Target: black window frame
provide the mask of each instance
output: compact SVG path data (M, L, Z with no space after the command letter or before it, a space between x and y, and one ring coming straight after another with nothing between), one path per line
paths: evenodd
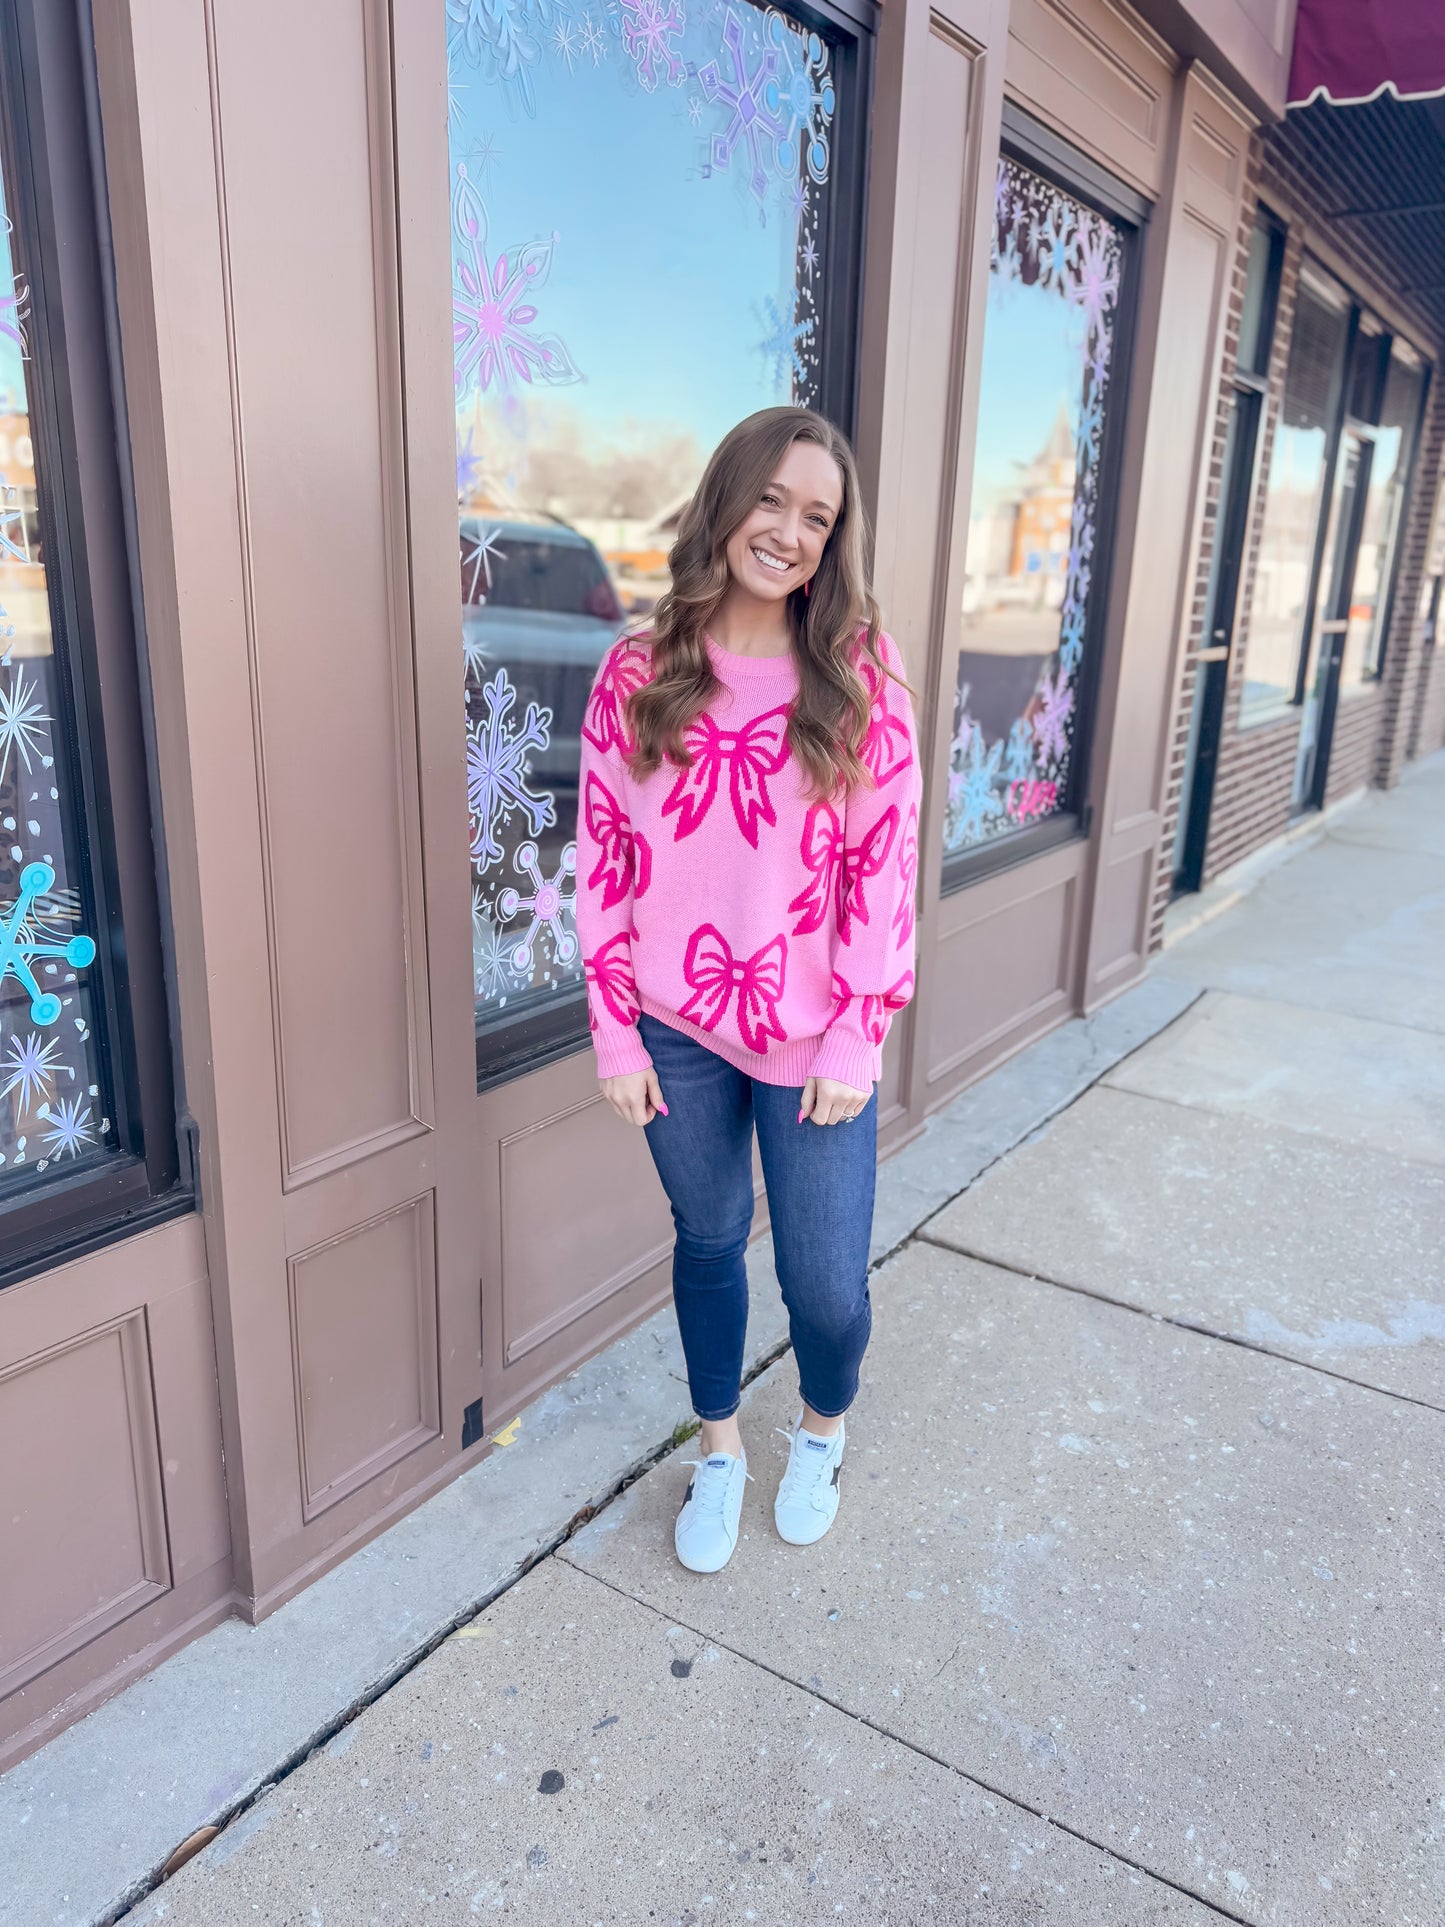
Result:
M173 1063L171 981L163 935L165 896L154 800L143 632L97 93L88 6L51 6L44 0L0 0L0 139L9 191L12 257L29 293L27 384L56 672L67 700L55 731L64 730L76 787L78 889L98 953L91 967L102 1097L120 1147L102 1160L60 1176L55 1169L0 1208L0 1287L195 1208L194 1130L180 1125Z
M1219 748L1223 737L1227 691L1237 638L1237 623L1250 521L1259 485L1287 232L1284 222L1262 203L1256 205L1253 229L1265 232L1268 241L1255 366L1234 368L1225 468L1215 519L1213 557L1206 591L1194 702L1199 715L1180 799L1186 817L1183 846L1171 885L1176 896L1198 890L1202 882Z
M876 37L880 14L879 0L773 0L785 17L826 37L832 50L836 101L820 307L822 324L820 411L852 438L856 425L860 377L858 345L861 330L868 143ZM510 1022L475 1021L476 1083L479 1095L590 1047L585 983L558 992L543 1007Z
M940 892L944 897L1068 843L1087 840L1093 827L1089 798L1093 743L1117 534L1123 451L1132 385L1130 377L1137 324L1141 258L1152 205L1145 197L1010 100L1004 102L1000 151L1117 224L1121 231L1120 291L1111 356L1115 383L1108 400L1100 458L1099 508L1080 671L1076 679L1077 703L1065 807L1039 823L942 858ZM951 643L946 645L946 658L957 664Z

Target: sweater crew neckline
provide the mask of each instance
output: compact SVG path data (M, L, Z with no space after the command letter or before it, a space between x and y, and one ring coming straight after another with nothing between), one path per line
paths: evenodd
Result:
M743 655L726 649L708 634L706 644L715 670L723 681L743 681L785 683L797 680L796 660L791 650L779 656L761 656Z

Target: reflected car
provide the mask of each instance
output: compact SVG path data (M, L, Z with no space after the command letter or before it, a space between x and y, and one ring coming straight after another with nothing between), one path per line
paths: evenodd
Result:
M460 523L464 650L471 670L467 705L473 717L483 713L481 689L502 668L518 693L513 719L524 717L529 701L551 709L549 745L530 755L532 786L569 792L576 788L583 715L597 666L626 623L624 611L602 555L589 539L552 516L516 510L493 516L465 516Z

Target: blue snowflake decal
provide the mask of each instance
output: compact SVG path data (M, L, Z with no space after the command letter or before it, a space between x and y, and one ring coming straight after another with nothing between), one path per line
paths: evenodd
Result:
M526 25L527 5L524 0L446 0L448 18L452 28L449 55L459 53L480 70L485 81L501 83L529 116L535 116L536 102L530 68L539 59L541 47Z
M50 941L34 905L55 885L55 871L49 864L41 862L28 864L20 875L20 893L8 916L0 917L0 982L12 975L31 993L30 1020L40 1028L54 1024L62 1012L62 1000L53 992L42 990L33 969L36 958L62 959L75 970L92 964L97 948L91 937L79 934L62 943Z
M520 730L509 721L517 696L504 668L482 690L487 716L469 725L467 752L468 800L472 823L471 854L482 869L500 861L505 853L498 831L517 812L523 814L533 836L555 822L555 801L549 793L534 794L528 786L528 761L533 751L548 747L553 712L530 701Z
M816 33L799 34L775 10L768 14L768 35L780 53L781 74L764 88L766 106L785 126L778 148L778 166L783 173L795 174L802 163L813 181L821 186L827 179L829 164L828 130L837 104L834 86L828 70L829 50Z
M801 383L807 375L799 351L799 343L808 339L813 333L814 323L812 318L796 321L797 295L795 290L790 296L786 315L782 314L771 297L765 297L763 305L772 332L760 345L760 352L771 361L775 384L781 385L795 379Z
M985 835L988 824L1002 815L1005 804L997 789L1004 746L1001 739L986 750L984 732L975 726L970 735L967 758L950 772L948 813L950 818L949 847L957 847L960 843L979 840Z

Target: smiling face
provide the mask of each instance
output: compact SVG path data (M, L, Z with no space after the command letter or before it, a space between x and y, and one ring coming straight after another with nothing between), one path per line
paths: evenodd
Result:
M813 576L843 507L843 479L835 460L814 442L794 441L789 445L752 510L726 544L726 557L734 585L760 601L781 602Z

